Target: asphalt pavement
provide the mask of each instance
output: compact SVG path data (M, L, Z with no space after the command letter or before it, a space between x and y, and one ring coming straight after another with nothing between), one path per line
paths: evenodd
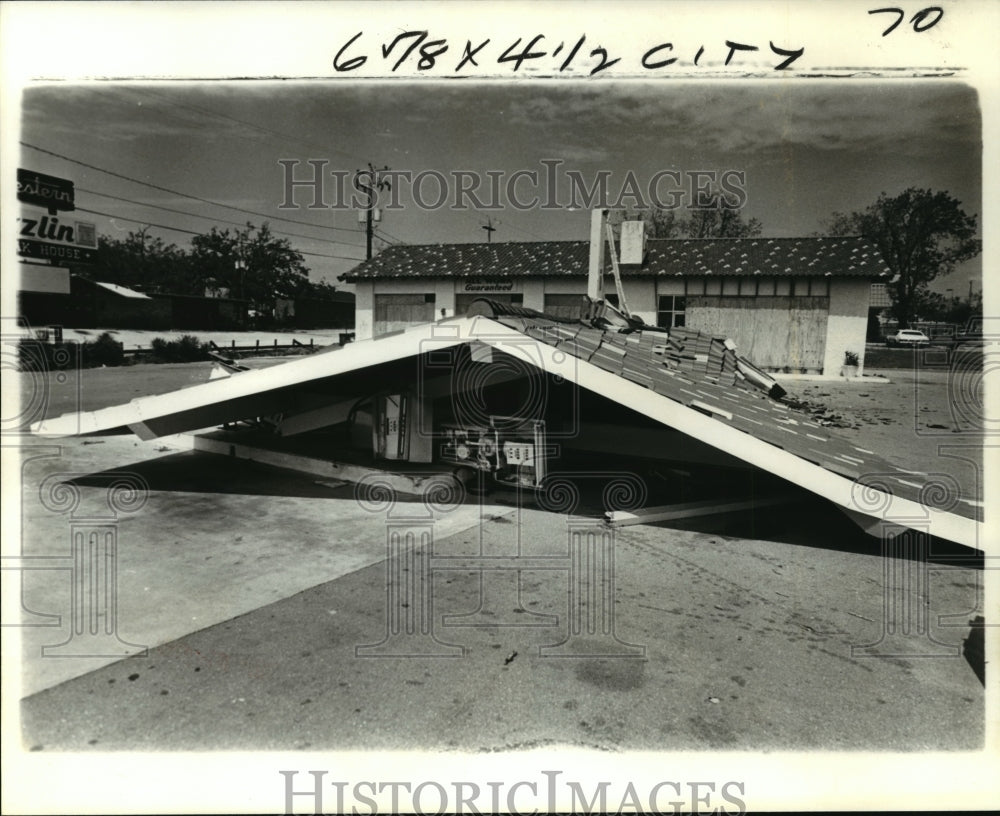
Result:
M747 768L759 757L779 756L775 779L798 757L827 757L812 768L813 786L833 757L879 757L877 764L854 760L854 779L869 773L867 791L877 790L889 757L907 757L894 779L917 785L934 779L918 768L975 767L993 750L978 617L990 606L981 554L939 542L923 552L918 539L885 551L832 507L789 486L790 504L747 514L607 530L593 504L566 513L510 491L460 495L432 506L403 497L390 508L357 493L354 486L192 451L183 437L141 443L132 437L20 441L21 506L5 505L6 555L19 591L5 593L5 641L6 725L34 766L84 774L92 756L94 781L138 758L155 758L147 778L172 757L264 757L276 752L381 758L414 751L475 764L477 758L526 757L538 767L561 767L597 755L606 767L640 768L631 757L730 756ZM903 457L951 472L965 486L981 472L981 438L962 433L945 398L949 380L903 379L894 386L854 383L802 385L809 400L824 400L853 433ZM100 370L49 392L52 413L74 399L91 408L143 389L143 373ZM72 563L74 535L95 530L115 533L115 572ZM80 598L109 599L91 586L73 596L75 573L109 578L114 605L80 604ZM140 502L122 495L109 506L109 489L123 473L145 485ZM163 367L159 389L169 391L171 378L198 379L206 372ZM269 766L260 781L281 805L278 772ZM90 624L105 634L102 649L87 651ZM223 790L225 812L241 810ZM97 786L82 801L102 801Z
M86 660L41 656L39 647L66 639L73 610L53 608L53 599L66 598L67 575L27 570L22 578L30 610L63 613L61 627L33 630L26 639L23 741L31 751L378 749L501 751L549 745L569 745L608 751L700 749L767 750L969 750L983 745L984 689L964 651L980 589L981 565L972 552L958 548L925 561L882 558L878 544L825 505L804 495L789 509L693 523L685 530L655 524L618 529L573 574L571 535L600 535L600 521L541 509L528 497L505 492L426 512L422 502L387 509L360 505L351 486L325 486L312 479L194 452L142 450L129 439L108 437L99 445L67 439L60 458L34 460L26 472L32 485L64 464L77 471L85 458L102 468L78 482L84 501L102 502L112 472L137 472L151 488L146 504L118 526L118 632L123 643L150 646L148 653L87 670ZM26 554L62 549L72 519L26 499ZM415 560L385 547L392 532L415 535ZM411 593L401 601L386 594L387 579ZM394 627L400 635L378 648ZM886 599L900 604L888 617Z

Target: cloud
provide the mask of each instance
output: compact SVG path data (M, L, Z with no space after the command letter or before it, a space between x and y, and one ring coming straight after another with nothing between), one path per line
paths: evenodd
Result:
M214 116L209 108L200 109L186 104L188 94L165 88L147 89L138 84L89 84L85 85L53 86L33 89L26 93L22 109L22 125L26 140L37 138L45 142L53 136L83 137L121 142L133 142L152 139L178 138L194 140L204 138L258 138L259 134L240 126L237 122Z
M755 153L800 147L822 150L867 150L886 147L925 155L935 152L940 142L958 142L970 147L979 144L980 116L974 91L957 84L944 87L886 82L852 86L821 84L805 86L777 80L758 83L674 83L670 85L609 83L582 91L550 87L539 90L527 89L510 103L513 120L522 127L567 134L568 142L581 133L599 137L602 133L619 134L626 140L661 141L674 150Z

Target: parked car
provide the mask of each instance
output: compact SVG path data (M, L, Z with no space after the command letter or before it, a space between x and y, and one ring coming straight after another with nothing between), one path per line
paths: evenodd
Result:
M927 335L918 330L908 329L901 329L894 334L887 337L886 340L888 346L924 346L929 345L930 341Z

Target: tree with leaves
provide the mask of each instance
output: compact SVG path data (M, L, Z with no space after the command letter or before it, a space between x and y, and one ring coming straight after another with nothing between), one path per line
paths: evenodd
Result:
M937 277L951 273L958 264L981 253L981 240L976 237L977 219L962 210L961 203L947 193L915 188L909 188L895 197L883 192L876 201L864 210L848 214L834 213L827 227L828 234L837 236L860 235L871 241L879 250L893 276L887 285L893 303L892 312L901 327L909 326L917 314L920 304L926 302L927 285Z
M173 244L166 244L163 239L148 234L148 228L130 232L123 238L113 238L103 235L99 236L97 260L93 266L82 266L73 271L97 281L112 283L149 293L172 292L187 294L201 294L193 289L196 285L187 253Z
M914 313L917 319L955 324L959 326L965 326L969 321L982 316L982 292L971 293L970 297L964 298L957 296L949 297L938 292L924 291L917 296Z
M678 210L656 207L644 213L647 225L647 238L738 238L759 236L762 232L762 225L756 218L744 219L742 211L737 207L730 205L718 191L707 192L697 207L690 207L687 215L679 215Z
M214 226L210 232L196 236L192 240L191 262L200 278L204 289L228 290L229 296L248 301L251 309L268 314L273 313L276 298L293 298L311 290L307 268L300 253L291 247L287 240L274 237L267 222L258 228L249 222L245 228L220 230Z

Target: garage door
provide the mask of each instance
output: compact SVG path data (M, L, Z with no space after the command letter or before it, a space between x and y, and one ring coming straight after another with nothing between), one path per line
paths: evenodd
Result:
M374 299L374 335L377 336L407 328L411 326L428 323L435 320L435 298L433 293L421 293L419 294L375 294Z

